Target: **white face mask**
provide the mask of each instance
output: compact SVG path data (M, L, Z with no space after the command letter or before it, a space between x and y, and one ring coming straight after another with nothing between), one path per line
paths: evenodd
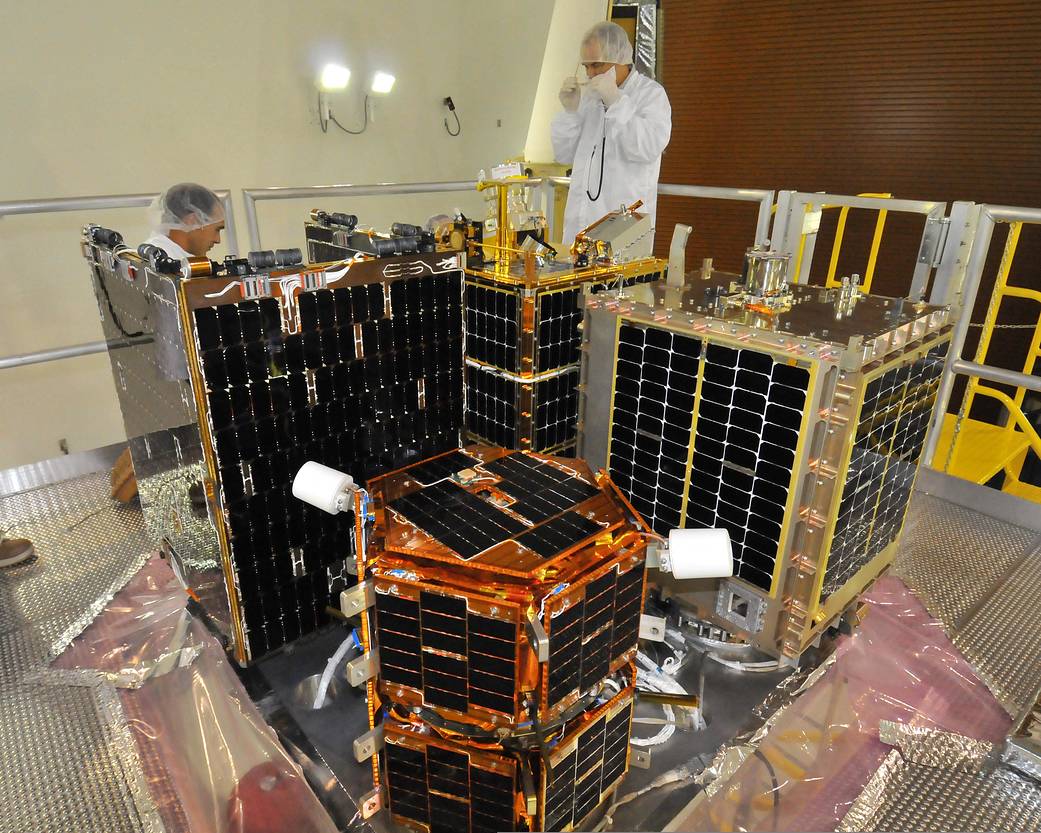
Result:
M585 84L592 80L592 77L587 70L584 64L579 63L576 73L576 78L580 84ZM606 72L613 73L616 85L618 82L617 72L618 68L617 65L614 65Z

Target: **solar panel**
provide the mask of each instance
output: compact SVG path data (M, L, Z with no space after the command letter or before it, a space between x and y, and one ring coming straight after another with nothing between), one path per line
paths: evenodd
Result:
M554 274L557 280L530 289L513 278L498 283L489 272L466 281L467 375L467 430L472 438L508 447L559 455L573 449L577 434L579 367L583 294L657 280L660 270L627 276L612 282L592 281L565 270Z
M590 536L601 531L602 527L594 521L589 520L578 513L572 511L559 516L538 526L518 536L516 541L544 558L551 557L562 551L578 544Z
M506 756L488 752L469 752L441 745L426 737L418 736L407 727L394 721L385 723L385 756L387 776L387 790L391 813L407 824L419 825L433 833L493 833L497 831L518 829L518 820L514 810L516 783L516 761Z
M466 319L467 357L512 373L519 373L521 369L519 359L519 327L518 314L520 299L518 292L481 285L469 280L466 285Z
M515 448L517 444L516 423L518 389L519 383L505 378L491 370L468 365L466 369L467 389L467 402L466 425L469 435L500 447Z
M330 516L291 498L291 480L304 461L314 460L352 474L359 481L419 458L457 447L462 418L461 275L457 272L391 281L395 295L406 299L395 318L387 304L388 284L379 283L299 293L293 322L285 319L278 299L265 298L198 308L193 314L223 500L230 528L230 543L252 657L259 656L320 626L345 579L344 559L352 558L353 514Z
M538 322L535 372L540 373L579 362L580 332L578 328L583 313L579 305L582 287L573 287L566 289L544 292L537 297L537 318Z
M457 450L409 468L410 476L424 485L429 485L453 475L465 469L472 468L480 463L480 460Z
M599 493L597 488L572 474L561 470L548 462L519 453L509 455L489 464L485 464L484 469L503 478L496 487L517 500L508 508L534 523L539 523L570 508Z
M593 466L604 465L617 486L658 535L676 528L721 528L727 530L734 558L734 575L721 580L703 614L742 633L759 650L791 658L799 656L881 572L901 528L935 398L935 381L949 342L948 312L944 308L811 286L791 285L791 299L767 309L741 293L734 276L714 272L675 288L661 282L611 301L596 295L586 299L580 397L584 416L575 450Z
M866 382L854 442L842 492L824 579L823 594L829 595L841 587L875 556L893 541L902 525L944 365L948 345L941 343L922 356L891 368Z
M569 744L565 754L555 756L551 761L551 766L545 773L543 782L544 806L541 830L583 829L584 820L600 803L627 770L632 701L627 700L605 713L582 730L573 746Z
M550 453L557 449L570 448L573 444L577 435L578 385L580 371L576 368L566 372L554 375L534 383L534 437L531 450Z
M723 527L729 532L734 552L736 575L765 590L770 589L778 553L787 499L792 483L796 446L805 408L810 375L807 369L784 364L765 352L710 344L707 348L695 434L687 512L687 527Z
M547 707L552 708L569 696L588 689L591 684L604 676L636 647L643 596L644 571L642 563L621 571L614 567L589 584L578 594L569 594L561 601L548 603L545 624L549 639L548 681L546 699Z
M411 523L463 557L469 559L524 530L524 525L509 515L450 481L443 481L390 502L389 508L406 518Z
M613 406L609 470L613 480L655 531L662 535L681 525L681 513L687 477L686 472L691 440L691 427L702 341L665 330L622 325L618 336L617 376Z
M468 612L466 598L421 589L417 599L404 597L396 584L394 593L389 582L379 581L376 586L376 631L380 654L380 676L390 683L422 692L424 704L466 714L471 706L513 716L516 708L515 695L517 625L513 622Z
M810 378L808 370L778 361L765 352L709 343L702 356L703 341L660 328L622 324L619 333L609 464L611 477L655 531L662 535L678 527L727 528L735 556L735 574L766 590L771 586L800 427Z

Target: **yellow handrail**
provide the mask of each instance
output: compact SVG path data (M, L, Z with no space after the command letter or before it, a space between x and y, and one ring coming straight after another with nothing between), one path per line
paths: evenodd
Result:
M1010 417L1009 425L1012 426L1011 430L1017 427L1023 432L1034 452L1041 457L1041 437L1026 417L1022 410L1013 399L1003 392L986 386L978 386L975 393L995 399L1005 407ZM944 470L954 469L954 462L958 449L956 440Z
M850 206L823 204L819 206L821 211L839 208L840 212L825 281L825 287L836 287L841 285L835 277ZM875 270L883 232L888 211L880 208L871 246L861 286L864 292L869 292ZM807 236L804 232L800 237L794 268L794 274L799 275ZM869 198L892 199L892 193L860 193L855 196ZM807 214L814 208L813 204L807 203L803 211Z
M888 211L883 208L879 211L867 264L861 285L862 292L869 293L875 270L883 232ZM836 287L841 284L835 277L837 270L837 266L847 218L850 206L842 206L841 208L825 283L825 287ZM863 193L856 196L888 199L892 198L892 193Z

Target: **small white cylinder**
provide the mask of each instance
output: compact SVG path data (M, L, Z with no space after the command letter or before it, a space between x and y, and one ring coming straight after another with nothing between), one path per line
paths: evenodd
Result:
M293 496L298 499L331 514L337 514L341 509L339 502L344 492L354 485L353 478L347 474L313 461L304 462L294 479L292 489Z
M674 529L670 531L668 547L673 576L678 579L719 578L733 576L733 555L728 530L720 528L712 529Z

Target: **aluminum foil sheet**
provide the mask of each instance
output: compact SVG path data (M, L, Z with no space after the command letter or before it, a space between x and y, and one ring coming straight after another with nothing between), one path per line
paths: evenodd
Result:
M888 721L879 721L879 737L882 742L899 748L905 760L921 765L978 772L994 753L995 745L985 741L923 727Z
M1036 611L1041 608L1041 544L1036 531L1004 522L983 513L919 492L911 503L908 526L893 570L911 586L932 614L941 620L956 645L1009 714L1015 717L1036 700L1041 672L1041 631L1036 626Z

